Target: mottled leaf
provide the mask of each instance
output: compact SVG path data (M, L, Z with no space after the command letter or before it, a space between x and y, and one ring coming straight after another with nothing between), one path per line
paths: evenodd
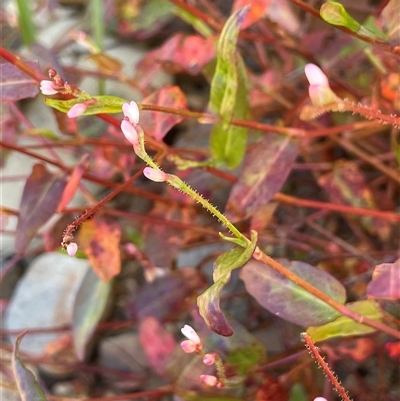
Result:
M47 401L46 395L36 380L32 372L28 369L25 366L21 360L19 354L19 346L22 339L26 332L19 335L16 339L14 346L12 357L12 368L14 376L15 381L22 401Z
M165 369L168 356L172 353L176 346L176 342L172 333L167 330L156 318L149 316L141 321L139 327L139 335L140 343L142 346L147 357L149 363L158 374L163 374Z
M362 173L354 162L346 161L339 161L335 163L333 171L323 175L319 178L318 183L327 193L331 201L335 203L349 205L362 208L376 209L376 205L372 193L367 184ZM387 240L391 233L390 224L384 220L368 216L361 217L361 224L372 234L377 235L383 241Z
M217 47L217 61L216 70L211 84L210 97L210 102L209 106L211 110L219 114L223 119L225 123L229 123L233 115L235 107L238 84L237 60L236 45L240 27L249 9L249 5L233 13L226 22L221 32Z
M242 269L240 273L240 278L244 281L247 291L265 308L275 315L293 323L303 326L320 325L331 321L340 315L338 312L330 306L263 263L255 260L250 260ZM346 292L344 286L332 276L326 272L304 262L296 261L279 260L283 265L318 289L338 302L344 304L346 297Z
M33 166L31 175L27 179L22 196L19 209L20 213L16 230L15 245L15 251L19 254L24 254L26 248L41 226L55 213L58 204L60 200L66 184L66 176L62 173L52 173L48 172L43 164L37 164Z
M143 231L144 249L147 254L149 259L154 266L165 267L170 265L177 256L188 236L188 232L184 230L179 229L167 224L163 225L155 223L151 222L143 224ZM147 215L151 218L158 218L168 221L179 221L190 225L195 221L196 217L193 209L187 208L172 207L164 204L158 203L154 207ZM160 247L159 244L165 244Z
M177 73L185 72L191 75L195 75L199 74L204 65L211 61L215 56L215 48L213 38L205 39L198 35L191 35L187 36L182 33L177 33L169 39L158 49L152 52L156 60L161 63L168 72Z
M150 111L146 110L142 110L140 116L140 123L146 133L161 141L171 128L185 119L182 116ZM168 86L162 88L145 98L141 103L144 105L156 105L178 109L187 109L187 102L184 94L178 86Z
M123 99L115 96L93 96L91 100L93 103L88 105L88 107L82 115L110 114L121 113L122 111L122 105L127 101ZM82 100L75 98L67 100L53 99L45 96L45 104L61 112L66 113L76 104L82 103Z
M84 154L81 159L76 166L73 171L64 190L63 194L57 209L57 212L62 212L69 203L73 198L78 188L81 179L83 174L87 168L89 164L89 154Z
M88 347L98 324L106 314L109 303L112 286L112 281L107 282L100 280L93 270L89 269L82 281L76 296L73 309L73 335L74 345L77 357L82 361L85 359Z
M78 243L80 247L90 260L92 267L101 280L108 281L115 276L119 274L121 269L120 246L121 230L120 226L116 221L100 216L95 216L94 218L85 222L82 226L78 234Z
M389 299L393 300L400 299L400 259L399 259L393 263L385 263L375 266L373 274L372 281L368 284L367 289L368 297L372 298L385 299Z
M336 319L322 326L316 327L308 327L307 332L311 337L314 342L322 341L334 337L339 337L367 334L376 331L376 329L366 325L356 322L348 317L344 316L341 316ZM382 321L382 313L381 309L377 303L373 301L363 300L365 301L359 301L352 303L346 305L349 309L376 321Z
M390 42L393 46L398 46L400 43L400 26L399 22L400 8L400 2L397 0L389 0L387 3L380 16L380 19L383 25L383 27L389 38Z
M225 163L228 167L232 169L238 166L241 162L244 156L248 129L246 128L228 124L225 121L215 124L211 132L210 141L210 147L213 158L220 162ZM247 76L242 59L238 55L237 59L238 75L238 86L235 95L234 109L233 111L234 117L241 119L247 119L249 108L248 97Z
M269 202L276 193L280 190L289 174L296 159L299 150L299 146L298 142L286 136L271 134L267 134L246 156L244 163L243 169L238 181L233 186L226 208L227 215L234 220L239 220L253 215L256 211Z
M214 264L213 278L214 284L197 298L197 304L201 315L210 329L218 334L225 336L231 336L233 331L220 307L220 295L224 286L229 282L232 270L236 269L244 265L251 257L255 248L257 240L257 233L252 231L251 245L250 243L247 248L236 247L220 255L217 259Z
M39 87L38 82L23 72L11 63L2 63L0 66L0 101L17 101L23 99L35 97L39 92ZM29 65L32 69L37 70L39 69L37 60L24 62Z
M251 5L250 9L247 15L242 24L241 29L244 29L261 19L266 13L269 7L271 0L235 0L235 1L232 7L232 11L235 11L244 7L247 5Z

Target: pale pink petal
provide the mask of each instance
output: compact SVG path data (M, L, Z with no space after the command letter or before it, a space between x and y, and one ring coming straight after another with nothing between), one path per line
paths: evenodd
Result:
M191 326L187 325L185 325L181 330L182 334L190 340L192 340L196 345L201 344L201 342L200 338L196 332Z
M181 346L182 350L186 353L192 353L196 352L197 348L197 344L195 343L191 340L185 340L181 342Z
M67 251L68 255L72 257L75 256L76 253L78 249L78 245L76 243L72 242L71 243L67 245Z
M168 177L168 174L158 169L156 169L149 167L145 167L143 171L143 174L149 179L155 182L163 182L167 181Z
M313 400L316 401L328 401L323 397L317 397Z
M54 82L49 80L42 80L40 83L40 89L43 95L53 95L58 93L58 91L54 89L53 84L54 86Z
M121 129L123 133L126 138L132 145L137 146L139 143L138 136L137 132L135 128L129 121L125 120L124 119L121 123Z
M89 106L84 103L79 103L75 105L68 111L67 116L70 118L75 118L81 115L85 112L88 107Z
M132 101L128 104L129 103L124 103L122 107L123 111L123 113L129 120L131 124L135 125L139 123L139 109L137 103L133 101Z
M217 377L216 377L212 375L201 375L200 377L201 381L209 386L214 386L216 385L218 381Z
M317 66L314 64L307 64L304 69L305 73L306 76L311 86L312 85L318 85L322 86L329 87L329 83L328 79L321 69Z
M203 359L203 363L209 366L215 363L216 357L215 353L211 353L204 355Z

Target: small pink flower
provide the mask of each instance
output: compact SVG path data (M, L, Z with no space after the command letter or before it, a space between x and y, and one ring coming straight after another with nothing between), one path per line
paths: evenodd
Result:
M133 125L127 120L123 120L121 123L121 129L123 133L126 138L133 146L137 146L139 143L138 135L137 131Z
M316 401L328 401L323 397L317 397L313 400Z
M139 109L137 103L133 101L132 101L128 104L129 103L124 103L122 107L123 111L123 114L128 118L130 123L134 126L138 124L139 122Z
M212 375L201 375L200 378L202 382L209 386L216 386L218 382L218 378Z
M181 346L182 350L186 353L194 353L197 351L198 347L192 340L185 340L181 342Z
M76 243L72 242L69 244L68 244L66 249L69 256L74 257L78 249L78 245Z
M42 80L40 83L40 89L43 95L53 95L58 93L58 92L54 87L54 82L49 80Z
M79 103L77 104L76 104L68 111L67 116L70 118L75 118L81 115L85 112L88 107L88 105L84 103Z
M145 167L143 171L143 174L149 179L155 182L163 182L167 181L168 177L168 174L158 169L156 169L149 167Z
M311 101L314 106L322 106L336 101L337 97L334 92L330 88L328 79L321 69L317 66L313 64L307 64L304 70L307 78L310 84L309 89L309 94Z
M204 354L203 361L204 364L209 366L214 364L216 359L216 354L214 353L210 353L205 355Z

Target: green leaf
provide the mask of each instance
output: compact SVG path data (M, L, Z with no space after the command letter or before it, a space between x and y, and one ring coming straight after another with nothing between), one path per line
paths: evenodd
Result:
M192 14L188 11L184 9L183 9L178 6L173 10L176 15L184 21L189 24L199 33L203 36L207 38L211 36L213 32L211 28L202 20L198 17Z
M36 31L33 19L34 14L32 8L32 2L23 0L16 0L19 15L18 20L19 29L20 29L23 41L26 46L30 46L36 39Z
M14 376L20 396L22 401L47 401L46 395L36 380L32 372L28 369L25 366L20 359L18 350L23 337L27 333L25 332L19 335L16 339L12 356L12 368Z
M236 247L220 255L215 262L213 276L214 284L201 295L197 299L197 304L201 315L210 329L219 334L225 336L231 336L233 331L220 307L220 294L224 286L229 282L232 270L236 269L244 265L251 257L254 251L257 241L257 233L252 230L251 241L247 248Z
M109 302L112 286L112 281L105 282L99 279L91 268L86 274L79 289L75 300L73 314L73 334L74 344L77 356L82 361L85 359L86 351L98 324L105 315Z
M127 100L118 97L112 96L93 96L94 104L89 105L83 114L84 115L109 114L122 113L122 106ZM59 111L66 113L75 105L84 102L80 99L74 98L75 99L64 100L54 99L45 97L45 104Z
M340 337L348 336L366 334L376 331L376 329L357 322L345 316L339 316L337 319L322 326L316 327L308 327L307 332L311 337L314 343L334 337L342 336ZM374 320L378 321L382 321L382 314L381 309L377 303L371 300L366 300L362 301L359 301L345 305L350 309L355 312Z
M238 83L237 58L236 47L240 27L249 9L249 5L240 9L236 13L232 14L225 24L221 32L217 47L217 61L216 70L211 84L210 101L210 109L222 116L225 123L227 123L231 120L235 106Z
M368 22L368 28L363 26L351 17L347 12L343 5L337 2L329 1L321 6L320 13L321 18L325 21L332 25L337 26L343 26L351 31L363 36L378 40L386 40L386 35L380 30L375 26Z
M232 169L238 166L244 157L248 130L247 128L230 125L226 125L226 120L223 114L224 121L216 124L211 131L210 144L212 156L218 161L225 163L228 167ZM234 95L235 99L233 112L235 117L239 119L247 119L249 110L247 77L244 64L241 58L237 56L238 76L238 86Z

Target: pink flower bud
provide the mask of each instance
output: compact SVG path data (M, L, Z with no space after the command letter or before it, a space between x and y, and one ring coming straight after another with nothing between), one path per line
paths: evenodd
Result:
M218 382L218 378L212 375L201 375L200 378L202 382L209 386L216 386Z
M68 244L66 249L69 256L74 257L78 249L78 245L76 243L72 242L69 244Z
M200 338L196 332L191 326L187 325L185 325L181 330L182 334L187 338L192 341L197 345L201 344L201 342Z
M313 400L316 401L328 401L323 397L317 397Z
M75 118L81 115L85 112L88 107L88 105L84 103L79 103L77 104L76 104L68 111L67 116L70 118Z
M40 89L43 95L53 95L58 93L59 92L55 89L54 88L54 82L49 80L42 80L40 83Z
M186 353L192 353L196 352L198 348L196 343L195 343L191 340L185 340L181 342L181 346L182 350Z
M121 124L121 129L123 133L126 138L133 146L137 146L139 143L138 136L137 132L135 128L129 121L125 120L123 120Z
M128 104L129 103L124 103L122 107L123 111L123 114L128 118L130 123L133 125L135 125L139 123L139 109L137 103L133 101L132 101Z
M168 177L168 174L158 169L156 169L149 167L145 167L143 171L143 174L149 179L155 182L163 182L167 181Z
M338 99L334 92L330 89L329 82L326 76L319 67L313 64L307 64L305 67L305 73L308 80L310 84L309 89L309 94L311 101L314 106L323 106L327 104L335 102Z
M216 359L216 357L215 353L210 353L205 355L204 355L203 359L203 363L208 366L213 365Z

